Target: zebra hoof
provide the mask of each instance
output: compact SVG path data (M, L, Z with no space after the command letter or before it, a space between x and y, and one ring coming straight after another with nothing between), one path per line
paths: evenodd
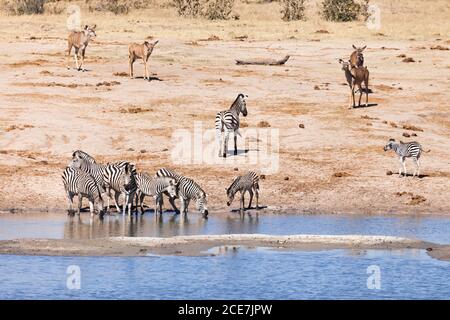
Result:
M237 155L237 151L235 149L234 154L235 155Z
M226 153L223 153L223 157L226 158L227 157Z

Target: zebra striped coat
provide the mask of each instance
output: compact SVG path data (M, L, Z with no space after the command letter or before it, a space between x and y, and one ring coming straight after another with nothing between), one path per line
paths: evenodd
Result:
M416 165L416 168L413 174L413 178L417 174L418 177L420 174L420 161L419 161L422 151L424 151L421 145L416 141L405 143L402 142L396 143L394 139L390 139L384 148L384 151L393 150L399 156L399 160L401 165L399 169L399 177L403 176L402 175L402 167L405 175L407 175L405 162L406 158L412 158ZM429 150L424 152L429 152Z
M241 112L244 117L246 117L248 113L247 111L245 98L244 94L240 93L237 97L229 109L224 111L218 112L215 119L216 139L219 146L219 157L224 156L222 157L227 157L229 135L232 131L234 134L234 155L237 155L237 136L239 133L240 121L239 116Z
M141 214L144 214L143 201L146 196L152 196L155 201L155 216L158 212L162 215L162 193L167 192L171 197L175 197L177 194L177 183L175 179L171 177L157 177L151 178L148 174L144 173L137 173L135 177L138 193L138 204L141 209Z
M178 197L181 203L181 212L185 217L187 214L190 200L194 200L198 209L204 218L206 218L208 214L207 203L207 195L205 192L194 180L181 175L170 169L163 168L158 170L155 176L160 177L171 177L175 178L178 184ZM176 212L179 212L175 204L173 197L169 197L169 201Z
M253 198L254 192L256 196L256 209L260 208L259 207L259 175L255 172L251 171L246 174L242 176L238 176L226 190L228 200L226 205L230 206L234 199L235 194L239 191L241 195L240 208L241 213L244 209L244 196L245 192L249 192L250 196L249 204L247 209L250 209Z
M123 210L122 214L125 214L126 207L128 207L128 214L131 215L131 210L132 204L134 197L137 188L135 179L136 171L134 164L126 161L121 161L117 163L108 164L104 167L103 172L103 179L105 183L105 187L110 197L111 190L115 191L114 192L114 198L117 211L120 212L120 209L118 205L118 202L120 194L123 194L124 198ZM109 208L109 197L108 198L108 210Z
M78 194L78 214L80 214L82 202L82 198L84 197L88 198L89 202L91 217L94 213L94 205L97 204L99 213L103 216L103 202L102 193L104 193L104 189L98 185L93 177L87 173L79 169L68 167L67 166L62 175L63 184L68 198L69 206L68 213L73 214L73 197Z

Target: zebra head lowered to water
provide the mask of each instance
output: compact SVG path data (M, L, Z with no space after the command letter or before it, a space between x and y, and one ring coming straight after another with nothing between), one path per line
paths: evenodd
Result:
M175 178L178 183L178 197L181 203L181 213L186 217L190 200L193 199L195 200L197 208L205 219L209 213L207 207L207 195L203 189L194 180L177 173L174 171L166 168L162 168L157 171L155 177L171 177ZM176 206L174 201L174 197L169 197L169 201L176 212L178 213L180 212Z
M420 163L419 161L422 151L424 151L422 147L418 142L414 141L405 143L401 141L398 143L395 142L395 139L389 139L388 143L384 147L384 151L393 150L399 157L400 164L399 173L399 177L403 176L402 175L402 167L406 177L406 169L405 162L406 158L412 158L416 165L416 169L413 174L413 178L417 174L418 177L420 174ZM431 150L427 150L429 151L426 151L427 153Z
M216 138L217 142L219 145L219 157L224 156L222 157L227 157L228 144L229 136L231 132L234 134L234 155L237 155L237 136L239 132L240 123L239 116L242 112L242 116L246 117L248 113L246 106L246 95L240 93L232 104L228 110L222 111L217 113L215 118Z

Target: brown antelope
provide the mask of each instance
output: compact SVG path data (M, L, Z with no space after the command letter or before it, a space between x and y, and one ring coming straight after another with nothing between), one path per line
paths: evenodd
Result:
M354 50L350 57L350 63L352 67L362 67L364 63L364 60L363 53L362 53L366 47L367 46L361 47L359 47L359 48L354 45L352 45L352 46Z
M339 58L339 62L342 66L342 69L345 73L346 79L348 84L350 88L350 92L351 100L353 104L353 108L355 108L355 88L357 85L360 93L358 107L362 106L361 105L361 99L363 90L361 85L364 81L366 96L366 101L365 106L368 107L368 95L369 87L368 89L369 77L369 70L365 67L359 66L361 67L352 67L350 61L346 62ZM350 106L350 100L349 102L349 108Z
M67 68L70 69L70 55L73 46L74 48L74 56L76 64L77 70L81 70L85 71L85 69L82 69L84 62L85 51L88 44L91 38L96 37L95 29L97 25L90 26L86 25L82 31L73 31L69 34L68 39L68 51L67 64ZM78 63L78 55L79 51L81 54L81 64Z
M129 45L129 66L130 78L133 78L133 63L138 59L142 59L144 64L144 80L146 79L150 80L148 68L148 61L151 54L155 46L159 42L158 40L153 43L150 43L146 41L142 44L133 43Z

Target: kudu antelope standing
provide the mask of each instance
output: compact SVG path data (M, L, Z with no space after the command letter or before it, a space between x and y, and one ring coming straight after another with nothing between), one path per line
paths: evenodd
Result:
M364 82L366 97L366 101L365 106L368 107L368 95L369 87L368 89L369 77L369 70L365 67L359 66L361 67L352 67L350 61L346 62L339 58L339 62L342 66L342 70L345 72L346 79L348 84L350 88L350 95L351 103L349 100L349 108L352 102L353 109L355 106L355 87L357 86L360 94L359 99L358 107L362 106L361 105L361 99L363 91L361 84Z
M352 45L352 46L355 51L353 51L350 57L350 63L352 67L362 67L364 64L364 57L362 52L363 52L366 47L367 46L361 47L357 47L354 45Z
M132 43L129 47L129 66L130 78L133 78L133 63L138 59L142 59L144 64L144 80L146 79L150 80L148 68L148 61L151 54L155 46L159 41L157 41L150 43L146 41L142 44Z
M68 51L67 64L67 68L70 69L70 58L72 47L74 47L74 57L76 64L77 70L81 70L85 71L85 69L82 69L84 63L85 51L91 38L96 37L95 29L97 25L90 26L86 25L82 31L73 31L69 34L68 39ZM81 64L78 63L78 55L79 51L81 54Z

